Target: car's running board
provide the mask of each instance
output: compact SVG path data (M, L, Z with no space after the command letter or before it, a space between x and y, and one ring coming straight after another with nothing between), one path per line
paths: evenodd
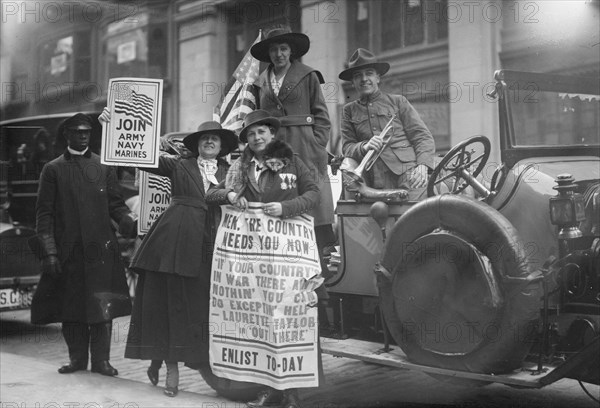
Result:
M522 368L511 373L505 374L483 374L432 367L411 363L397 345L392 345L389 352L383 351L383 345L377 343L352 339L341 340L322 337L321 342L322 352L338 357L344 357L387 366L458 378L488 382L493 382L522 387L533 388L540 388L548 383L539 381L552 372L557 366L543 365L543 372L537 373L537 365L532 363L524 363Z

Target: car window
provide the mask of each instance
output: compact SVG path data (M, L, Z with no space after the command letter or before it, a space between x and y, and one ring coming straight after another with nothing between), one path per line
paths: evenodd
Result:
M511 106L511 110L514 130L514 146L577 146L600 145L600 136L598 132L600 121L600 95L578 94L543 90L531 88L529 89L508 90L508 101Z

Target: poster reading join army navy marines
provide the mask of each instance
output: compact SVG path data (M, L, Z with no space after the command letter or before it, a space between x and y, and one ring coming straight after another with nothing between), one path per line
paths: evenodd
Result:
M312 217L304 215L283 220L263 213L261 203L250 203L249 208L243 212L231 206L222 206L222 216L216 239L212 268L210 322L210 359L213 372L218 376L240 381L254 382L280 389L318 386L318 335L317 296L314 291L322 282L318 252L315 241Z
M114 78L109 81L109 89L107 103L111 118L110 122L103 127L102 151L101 160L102 164L117 166L127 166L158 167L160 129L161 125L162 95L162 79L128 78Z

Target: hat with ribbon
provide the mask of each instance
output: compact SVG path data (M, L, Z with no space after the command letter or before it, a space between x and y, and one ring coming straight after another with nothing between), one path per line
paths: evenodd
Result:
M90 127L91 129L92 125L92 121L91 118L87 115L82 113L78 113L64 120L63 125L64 129L75 128L81 125L86 125Z
M268 125L274 128L274 133L276 133L280 126L280 121L276 118L271 116L268 112L264 110L258 109L246 115L244 119L244 126L239 135L240 142L247 143L247 132L249 127L257 125Z
M187 149L196 154L198 153L198 142L201 137L206 134L211 134L219 136L221 140L221 149L217 157L221 157L226 155L238 148L238 142L235 133L227 129L224 129L217 121L209 121L203 123L199 126L197 131L186 136L183 140L183 142Z
M339 74L339 78L346 81L352 81L353 75L356 71L365 69L372 68L381 76L388 72L390 68L390 64L385 62L379 62L373 53L363 48L358 48L351 56L348 62L348 68L343 71Z
M57 132L58 135L63 135L66 129L71 129L76 128L81 125L87 126L91 129L93 126L92 119L87 115L82 113L78 113L64 120L58 125Z
M254 57L260 61L270 63L271 61L269 54L269 47L273 44L287 43L292 48L292 57L296 59L299 58L307 53L310 47L310 40L305 34L297 33L293 33L288 27L280 26L271 29L265 33L265 36L263 40L253 45L250 51L253 57Z

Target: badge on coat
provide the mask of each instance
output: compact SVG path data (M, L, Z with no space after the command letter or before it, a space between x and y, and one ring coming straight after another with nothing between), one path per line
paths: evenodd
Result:
M281 188L282 190L295 189L297 185L296 180L296 175L291 173L280 173L279 176L281 179Z

